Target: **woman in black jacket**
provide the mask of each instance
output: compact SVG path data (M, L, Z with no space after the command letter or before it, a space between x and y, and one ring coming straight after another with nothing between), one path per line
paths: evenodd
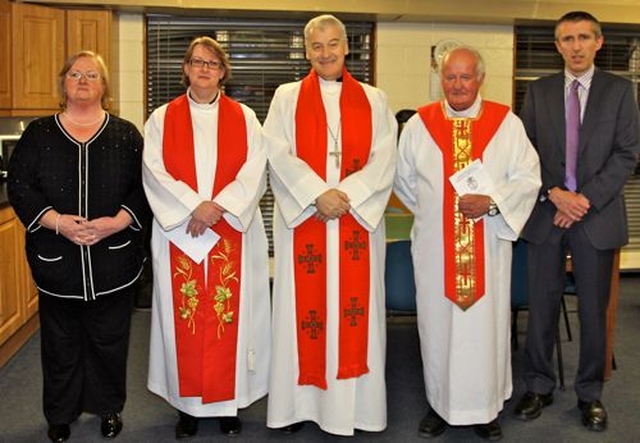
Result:
M149 213L141 182L142 137L134 125L107 112L109 97L108 72L100 55L83 50L69 59L60 73L63 111L52 116L36 120L29 125L18 143L10 161L8 188L9 200L26 229L26 250L33 277L39 290L39 311L41 327L41 350L44 382L43 409L49 425L48 437L55 442L65 441L70 435L69 425L84 411L102 415L101 432L104 437L115 438L122 428L121 412L126 398L126 364L134 286L142 270L141 228Z

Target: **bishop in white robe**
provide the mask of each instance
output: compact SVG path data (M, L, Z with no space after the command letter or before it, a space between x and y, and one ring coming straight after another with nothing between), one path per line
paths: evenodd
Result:
M361 84L371 108L372 130L371 150L366 165L340 181L340 157L343 147L339 132L341 122L340 99L342 82L319 78L321 94L327 120L326 180L321 178L297 154L295 117L302 82L287 83L277 89L264 125L264 131L268 144L270 183L276 199L274 222L275 270L273 294L273 344L267 419L267 425L272 428L281 428L304 421L314 421L325 431L336 435L352 435L355 429L380 432L386 428L385 360L386 344L386 329L384 283L385 231L383 216L391 192L396 158L397 123L389 110L384 92L365 84ZM298 384L299 371L297 329L294 269L297 254L294 250L294 228L317 214L316 198L333 187L349 196L350 213L368 234L370 261L369 283L367 373L356 377L341 379L335 377L338 371L339 273L339 218L326 221L327 305L326 390L315 386Z

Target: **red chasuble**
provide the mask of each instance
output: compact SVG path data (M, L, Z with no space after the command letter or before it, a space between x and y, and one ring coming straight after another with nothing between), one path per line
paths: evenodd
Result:
M236 354L238 330L242 248L242 234L232 227L222 218L213 228L221 238L206 258L208 265L207 278L205 282L204 263L196 264L174 244L170 244L170 254L178 372L180 396L202 396L202 403L208 403L235 399ZM183 94L169 104L165 115L163 141L163 158L166 169L174 178L188 184L192 189L197 190L194 144L191 116L187 97ZM246 124L243 112L239 104L221 94L219 102L217 163L213 188L211 192L212 198L236 177L247 157L247 145Z
M327 253L326 224L312 216L294 230L295 291L300 385L314 385L322 389L326 389ZM357 377L368 372L367 360L369 301L369 235L350 213L339 218L340 251L339 256L339 334L338 379ZM342 134L342 157L340 179L361 169L368 161L372 139L372 124L371 107L363 88L345 69L340 99ZM317 74L313 70L302 82L296 109L296 148L298 157L302 159L321 177L326 180L327 142L327 122Z
M484 225L482 219L475 222L463 216L458 210L458 197L448 178L444 182L443 214L445 267L445 295L465 311L485 294L484 245ZM492 139L508 112L509 108L496 102L483 101L481 110L477 118L448 118L443 108L445 103L435 103L419 108L418 112L425 126L442 152L444 169L443 176L447 178L470 163L477 159L481 159L486 146Z

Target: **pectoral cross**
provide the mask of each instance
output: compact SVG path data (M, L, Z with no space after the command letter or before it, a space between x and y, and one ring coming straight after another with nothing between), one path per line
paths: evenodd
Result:
M341 152L339 149L338 143L340 134L340 131L341 127L339 122L338 126L337 135L334 136L333 132L330 127L328 123L327 122L327 126L332 139L334 143L333 151L329 152L329 155L335 157L335 164L336 168L340 168L340 158Z

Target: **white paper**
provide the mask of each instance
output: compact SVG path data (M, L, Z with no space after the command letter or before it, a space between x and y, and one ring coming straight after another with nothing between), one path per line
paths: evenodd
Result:
M204 233L198 237L193 237L185 232L189 221L169 231L163 231L166 238L173 243L196 263L200 264L219 240L220 236L211 229L206 229Z
M475 194L490 195L494 189L494 184L482 162L478 158L470 164L449 177L449 179L455 190L458 195L462 196L466 194Z

